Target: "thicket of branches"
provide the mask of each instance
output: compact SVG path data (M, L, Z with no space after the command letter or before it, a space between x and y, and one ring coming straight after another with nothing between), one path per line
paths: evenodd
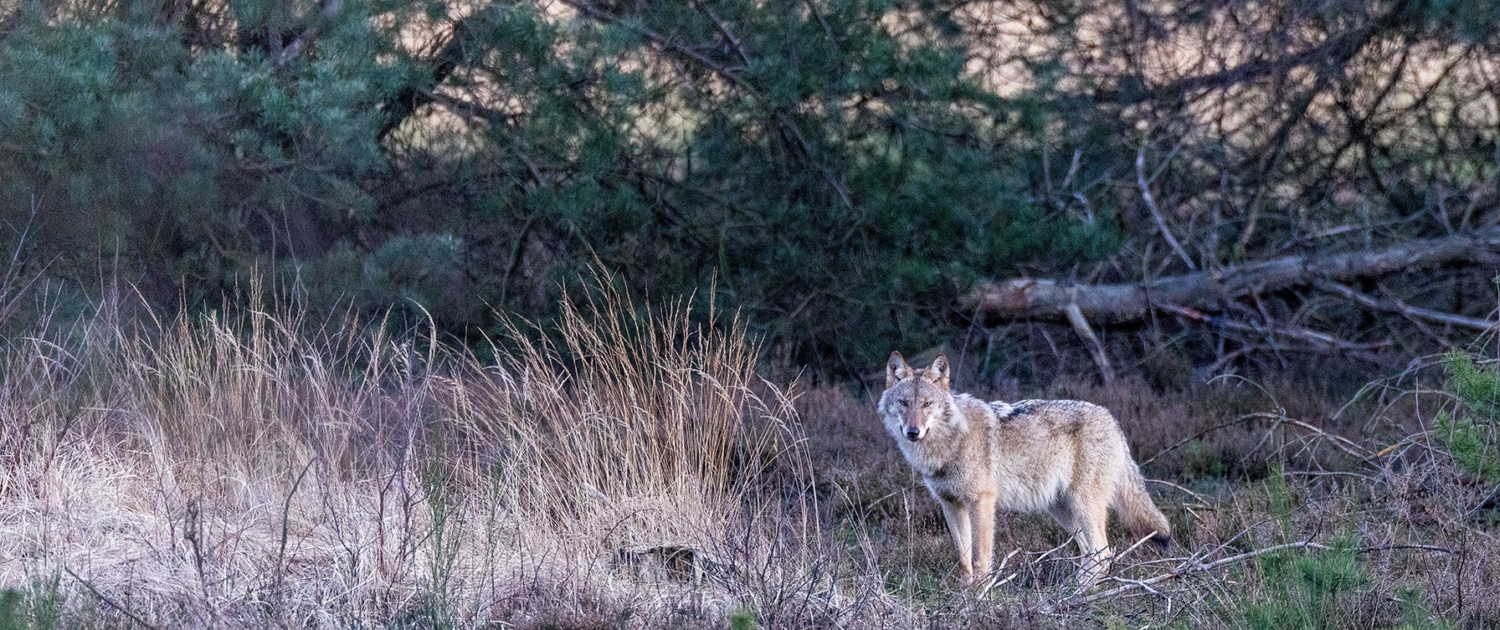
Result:
M786 360L856 373L890 350L958 340L972 325L1063 316L979 308L966 298L986 281L1022 276L1086 288L1202 273L1211 282L1269 258L1365 252L1476 234L1495 227L1500 145L1500 10L1485 0L1318 0L1163 2L792 0L664 3L550 0L440 2L211 0L0 0L0 209L30 249L24 258L50 274L83 279L116 262L153 299L215 302L258 268L295 284L314 307L350 298L364 308L423 308L456 334L482 331L489 306L544 316L580 268L602 263L647 296L690 294L742 309ZM1317 273L1215 293L1193 304L1156 304L1110 325L1164 335L1104 334L1095 357L1148 357L1167 347L1193 365L1221 366L1303 350L1405 354L1456 341L1495 307L1490 268L1500 251L1483 239L1461 255L1337 277ZM1083 316L1082 332L1113 319Z

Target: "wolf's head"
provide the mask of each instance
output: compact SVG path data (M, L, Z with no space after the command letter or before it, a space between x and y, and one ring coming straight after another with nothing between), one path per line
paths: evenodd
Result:
M879 410L887 427L898 439L902 437L913 442L918 442L928 435L930 428L950 421L953 414L953 398L950 392L950 367L945 355L938 356L931 365L919 373L906 364L899 352L893 352L887 364L887 385L879 403Z

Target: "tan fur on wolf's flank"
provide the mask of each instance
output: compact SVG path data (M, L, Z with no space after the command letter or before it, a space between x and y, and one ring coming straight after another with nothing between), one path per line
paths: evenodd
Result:
M1117 422L1105 408L1082 401L1025 400L1013 404L985 402L968 395L951 393L947 357L941 356L920 373L907 365L899 353L892 354L887 366L887 385L877 409L903 454L942 506L966 582L989 572L993 556L995 513L997 509L1049 514L1074 537L1084 557L1078 580L1085 587L1094 585L1107 573L1112 555L1105 531L1108 508L1113 507L1126 527L1139 536L1150 535L1162 545L1170 541L1170 525L1151 500Z

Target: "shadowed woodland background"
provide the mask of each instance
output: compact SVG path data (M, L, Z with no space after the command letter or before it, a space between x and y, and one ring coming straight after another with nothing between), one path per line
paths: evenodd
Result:
M1137 282L1198 271L1215 274L1281 255L1379 250L1416 239L1478 233L1496 228L1498 8L1481 0L1213 2L923 2L867 1L708 2L54 1L0 2L0 207L24 277L38 274L96 294L101 269L132 283L155 305L203 307L243 293L254 272L296 289L314 311L350 301L361 309L428 313L460 341L493 329L492 309L547 318L584 268L601 265L647 297L693 295L742 312L781 364L842 376L866 373L892 348L967 347L990 372L1025 379L1092 367L1069 328L980 327L962 299L981 281L1030 276L1077 284ZM1240 364L1285 366L1288 353L1344 353L1391 365L1473 333L1394 309L1394 303L1481 319L1495 307L1494 246L1456 260L1371 273L1335 288L1302 282L1224 296L1209 310L1245 327L1209 325L1164 310L1101 332L1117 363L1236 369Z
M1495 358L1500 222L1500 6L1488 0L990 0L395 1L391 0L0 0L0 629L77 627L688 628L711 627L1492 627L1500 622L1500 376ZM1001 565L983 587L958 586L941 515L873 417L880 367L893 348L924 365L941 350L958 362L957 386L989 398L1077 398L1107 405L1118 418L1178 541L1171 550L1135 549L1117 532L1115 574L1098 592L1073 593L1067 535L1045 518L1007 515L996 545Z

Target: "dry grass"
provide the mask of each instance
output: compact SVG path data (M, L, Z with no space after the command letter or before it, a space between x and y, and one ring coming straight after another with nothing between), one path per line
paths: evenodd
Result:
M1177 529L1179 546L1165 553L1141 547L1124 554L1110 582L1084 600L1071 593L1071 549L1058 527L1038 517L1006 516L997 547L1003 563L989 589L959 589L939 510L900 459L866 402L837 386L795 394L755 376L756 350L733 320L701 325L682 308L644 309L604 289L592 294L547 332L514 322L487 362L420 335L388 337L380 324L347 317L317 327L294 312L256 308L144 324L125 321L109 306L67 328L46 319L0 348L0 586L0 627L723 627L727 621L766 627L1284 626L1483 625L1500 621L1494 489L1459 469L1423 432L1446 399L1441 393L1390 388L1346 409L1287 384L1227 383L1168 395L1131 382L1111 391L1067 380L1040 394L1094 399L1115 409L1134 444L1148 474L1168 482L1152 488Z
M591 624L711 623L736 606L771 607L759 597L781 594L754 587L809 584L819 527L805 492L806 467L787 394L754 376L755 351L734 322L698 327L681 308L641 317L622 296L602 291L580 309L570 309L552 338L514 325L489 366L427 338L393 339L351 318L314 334L307 322L257 309L134 327L101 313L73 329L56 330L47 321L31 336L6 345L0 397L0 583L26 592L32 614L58 604L68 625L468 626L565 619Z

